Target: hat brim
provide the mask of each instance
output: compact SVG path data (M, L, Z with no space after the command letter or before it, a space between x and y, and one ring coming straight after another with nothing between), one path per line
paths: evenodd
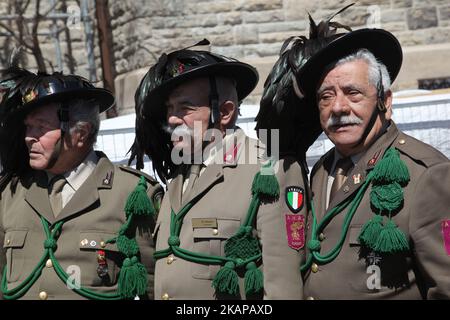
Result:
M55 93L39 98L24 105L24 111L28 111L32 108L46 104L55 102L68 101L74 99L80 99L87 100L94 99L99 105L99 113L105 112L109 109L114 106L115 102L115 98L108 90L99 88L84 88L82 89Z
M317 88L323 76L324 72L329 65L359 50L364 48L368 50L381 62L385 65L389 73L391 80L391 84L395 80L400 70L403 58L401 46L399 42L395 36L385 30L379 29L362 29L347 33L341 37L334 40L310 58L296 75L296 77L299 87L305 96L315 96Z
M240 101L247 97L257 85L259 78L258 74L255 68L245 63L237 62L222 62L211 65L208 65L186 72L168 80L158 87L153 90L147 95L145 104L152 108L151 106L157 104L162 103L171 90L188 80L204 76L214 75L215 76L223 76L236 80L236 89L239 102Z

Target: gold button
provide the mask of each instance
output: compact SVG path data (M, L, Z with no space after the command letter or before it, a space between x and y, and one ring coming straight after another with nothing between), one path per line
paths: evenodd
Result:
M103 248L107 247L106 246L106 243L103 241L100 242L100 247Z
M218 235L219 232L218 229L213 229L213 235Z
M44 291L43 291L39 293L39 299L42 300L46 300L48 298L48 294Z
M401 139L398 141L400 145L402 145L406 143L407 142L403 139Z
M162 300L169 300L169 295L166 293L162 295Z
M11 239L7 239L6 242L7 245L9 245L11 241L9 240Z
M51 268L53 267L52 260L50 259L49 258L46 262L46 267Z
M346 194L349 190L349 186L347 184L343 189L343 190Z
M322 233L320 233L319 238L320 241L323 241L325 239L325 235Z
M314 297L310 296L306 298L308 299L306 300L315 300Z
M319 266L317 264L313 263L311 267L311 271L314 273L317 273L319 270Z
M167 259L167 264L171 264L174 260L174 257L173 256L169 256Z

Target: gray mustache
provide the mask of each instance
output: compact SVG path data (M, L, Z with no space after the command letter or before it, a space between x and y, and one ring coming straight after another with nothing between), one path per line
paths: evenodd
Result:
M181 125L176 127L172 127L168 125L163 126L163 130L172 136L178 137L189 136L193 136L194 132L193 129L189 128L186 124Z
M327 124L327 128L331 127L332 126L346 125L351 124L362 124L363 120L356 116L352 115L336 116L333 115L328 119Z

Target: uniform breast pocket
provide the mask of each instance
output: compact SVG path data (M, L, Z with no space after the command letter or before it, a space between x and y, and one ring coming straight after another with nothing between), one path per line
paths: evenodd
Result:
M116 245L114 244L107 243L108 240L114 238L117 234L109 232L95 231L85 231L80 233L80 238L79 242L80 254L79 262L81 281L81 285L94 286L107 286L116 284L119 267L124 259L124 255L119 252Z
M193 251L216 256L224 256L224 249L225 241L235 234L238 230L240 225L240 219L217 219L217 227L193 228ZM191 268L193 278L200 279L213 279L221 267L217 265L211 265L192 263Z
M5 233L4 244L4 248L6 252L7 280L11 283L19 280L22 276L26 257L24 251L24 247L28 231L29 230L24 229L19 230L10 230Z

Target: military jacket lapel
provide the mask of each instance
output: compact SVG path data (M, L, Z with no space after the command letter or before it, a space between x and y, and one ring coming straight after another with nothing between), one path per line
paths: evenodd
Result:
M358 161L348 175L347 181L343 186L336 194L330 204L327 211L333 208L355 193L364 183L368 173L383 156L385 151L393 142L399 134L398 130L395 124L391 122L390 126L384 134L375 141Z
M56 222L74 215L85 213L87 209L94 205L98 206L102 203L96 203L99 199L101 201L98 190L101 189L111 189L113 184L114 170L113 164L103 155L99 160L99 161L94 171L86 180L63 209L57 217Z
M55 219L53 212L50 205L48 190L47 185L47 178L45 172L35 172L35 178L33 183L32 183L25 196L25 200L37 213L45 218L48 222L53 223Z

